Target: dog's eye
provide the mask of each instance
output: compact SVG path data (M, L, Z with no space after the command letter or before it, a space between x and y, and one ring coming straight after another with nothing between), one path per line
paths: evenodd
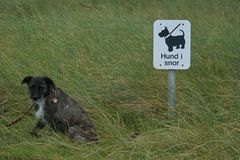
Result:
M30 88L35 88L35 85L31 85Z

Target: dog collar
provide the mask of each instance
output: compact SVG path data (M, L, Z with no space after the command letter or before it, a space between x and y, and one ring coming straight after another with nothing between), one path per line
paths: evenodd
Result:
M49 102L52 102L56 104L58 101L56 97L56 91L54 88L51 93L52 94L49 94L48 98L47 98Z

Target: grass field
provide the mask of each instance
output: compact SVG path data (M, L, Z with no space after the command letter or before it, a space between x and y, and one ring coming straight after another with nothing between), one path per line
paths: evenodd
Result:
M93 0L0 0L0 159L18 159L65 160L86 159L95 160L100 159L119 160L134 159L138 160L145 159L152 160L165 159L169 160L182 159L240 159L240 1L236 0L151 0L147 1L141 0L111 0L107 1ZM11 128L6 128L5 124L17 118L29 108L31 104L27 94L27 86L19 84L26 75L45 75L51 77L57 86L61 88L78 101L83 103L97 129L99 140L99 144L79 144L73 143L62 134L53 132L47 128L41 131L41 138L34 138L29 133L37 121L31 114ZM152 63L152 24L157 19L187 19L191 21L192 31L191 66L188 71L177 71L177 101L175 118L168 115L166 100L166 71L154 70ZM133 138L133 134L138 134Z

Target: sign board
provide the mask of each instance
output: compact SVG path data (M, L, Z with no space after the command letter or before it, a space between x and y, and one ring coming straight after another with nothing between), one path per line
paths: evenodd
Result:
M184 70L189 68L190 66L190 47L191 43L190 39L191 33L191 25L189 21L187 20L156 20L154 23L154 29L153 27L154 32L153 41L153 64L156 69L177 70Z

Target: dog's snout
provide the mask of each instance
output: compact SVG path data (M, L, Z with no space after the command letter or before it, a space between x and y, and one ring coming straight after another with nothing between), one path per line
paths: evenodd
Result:
M38 98L38 96L32 96L32 98L35 102Z

